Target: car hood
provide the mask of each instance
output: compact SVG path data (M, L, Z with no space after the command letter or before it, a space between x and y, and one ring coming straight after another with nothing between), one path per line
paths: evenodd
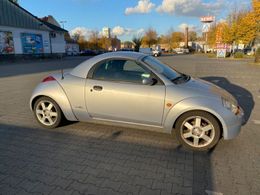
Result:
M237 100L228 92L222 88L219 87L215 85L214 84L204 80L196 78L191 78L189 81L183 84L183 87L200 95L207 96L212 96L216 97L216 96L225 98L226 99L237 105Z

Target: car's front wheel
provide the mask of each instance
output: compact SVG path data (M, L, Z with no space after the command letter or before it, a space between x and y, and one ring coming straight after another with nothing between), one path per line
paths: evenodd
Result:
M201 111L194 111L183 114L177 121L175 127L177 139L181 142L180 143L184 146L194 150L207 150L215 146L218 142L220 138L221 131L220 126L217 120L209 113Z
M54 128L58 127L61 123L63 117L61 109L55 101L48 97L41 97L35 102L34 107L34 113L37 120L43 127L50 128Z

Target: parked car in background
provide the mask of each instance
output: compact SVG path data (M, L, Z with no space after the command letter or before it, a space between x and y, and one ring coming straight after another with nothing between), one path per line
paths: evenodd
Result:
M243 110L239 106L235 98L225 90L210 83L179 72L157 60L157 59L149 55L135 52L111 52L94 57L82 63L66 74L59 73L48 76L37 86L32 95L30 101L30 107L34 114L36 119L43 127L50 128L58 127L64 119L71 121L82 121L99 123L120 124L124 126L138 127L150 130L154 130L170 134L174 133L182 145L195 150L206 150L215 146L221 137L227 140L235 138L239 134L241 126L243 122Z
M133 52L134 50L135 49L127 48L123 48L119 51L129 51Z
M246 48L243 50L244 54L249 56L254 55L255 51L255 49L253 48Z
M92 56L96 55L96 52L92 50L82 50L80 53L81 56Z
M80 54L76 51L71 49L68 49L66 52L67 55L70 56L76 56Z
M178 48L174 49L177 54L184 54L184 50L181 48Z
M189 53L189 49L181 48L176 48L175 51L177 54L188 54Z
M162 52L160 45L156 45L152 50L153 56L158 57L156 56L161 56Z
M145 54L149 55L153 55L153 53L152 48L139 48L139 52Z
M162 52L161 53L161 49L155 48L156 49L150 48L141 48L140 47L139 52L149 55L156 56L154 57L160 56Z

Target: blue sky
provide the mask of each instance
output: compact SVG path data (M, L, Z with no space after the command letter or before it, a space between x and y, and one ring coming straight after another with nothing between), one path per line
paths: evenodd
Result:
M109 26L118 37L124 40L131 40L132 36L138 32L141 32L149 27L155 28L160 35L168 32L171 28L177 31L182 29L185 24L198 31L201 27L201 24L199 20L199 16L211 14L216 16L217 19L222 19L226 17L227 13L236 7L249 6L250 4L250 0L232 0L228 1L220 0L36 0L19 0L20 5L38 17L42 17L48 15L52 15L59 21L66 20L65 28L70 31L77 29L84 31L87 35L90 30L96 30L100 31L105 26Z

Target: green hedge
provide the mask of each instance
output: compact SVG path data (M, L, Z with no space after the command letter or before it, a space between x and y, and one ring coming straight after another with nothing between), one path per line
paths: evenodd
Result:
M260 62L260 47L256 50L255 57L255 62L258 63Z
M234 58L243 58L244 56L245 55L241 52L237 52L234 54Z

